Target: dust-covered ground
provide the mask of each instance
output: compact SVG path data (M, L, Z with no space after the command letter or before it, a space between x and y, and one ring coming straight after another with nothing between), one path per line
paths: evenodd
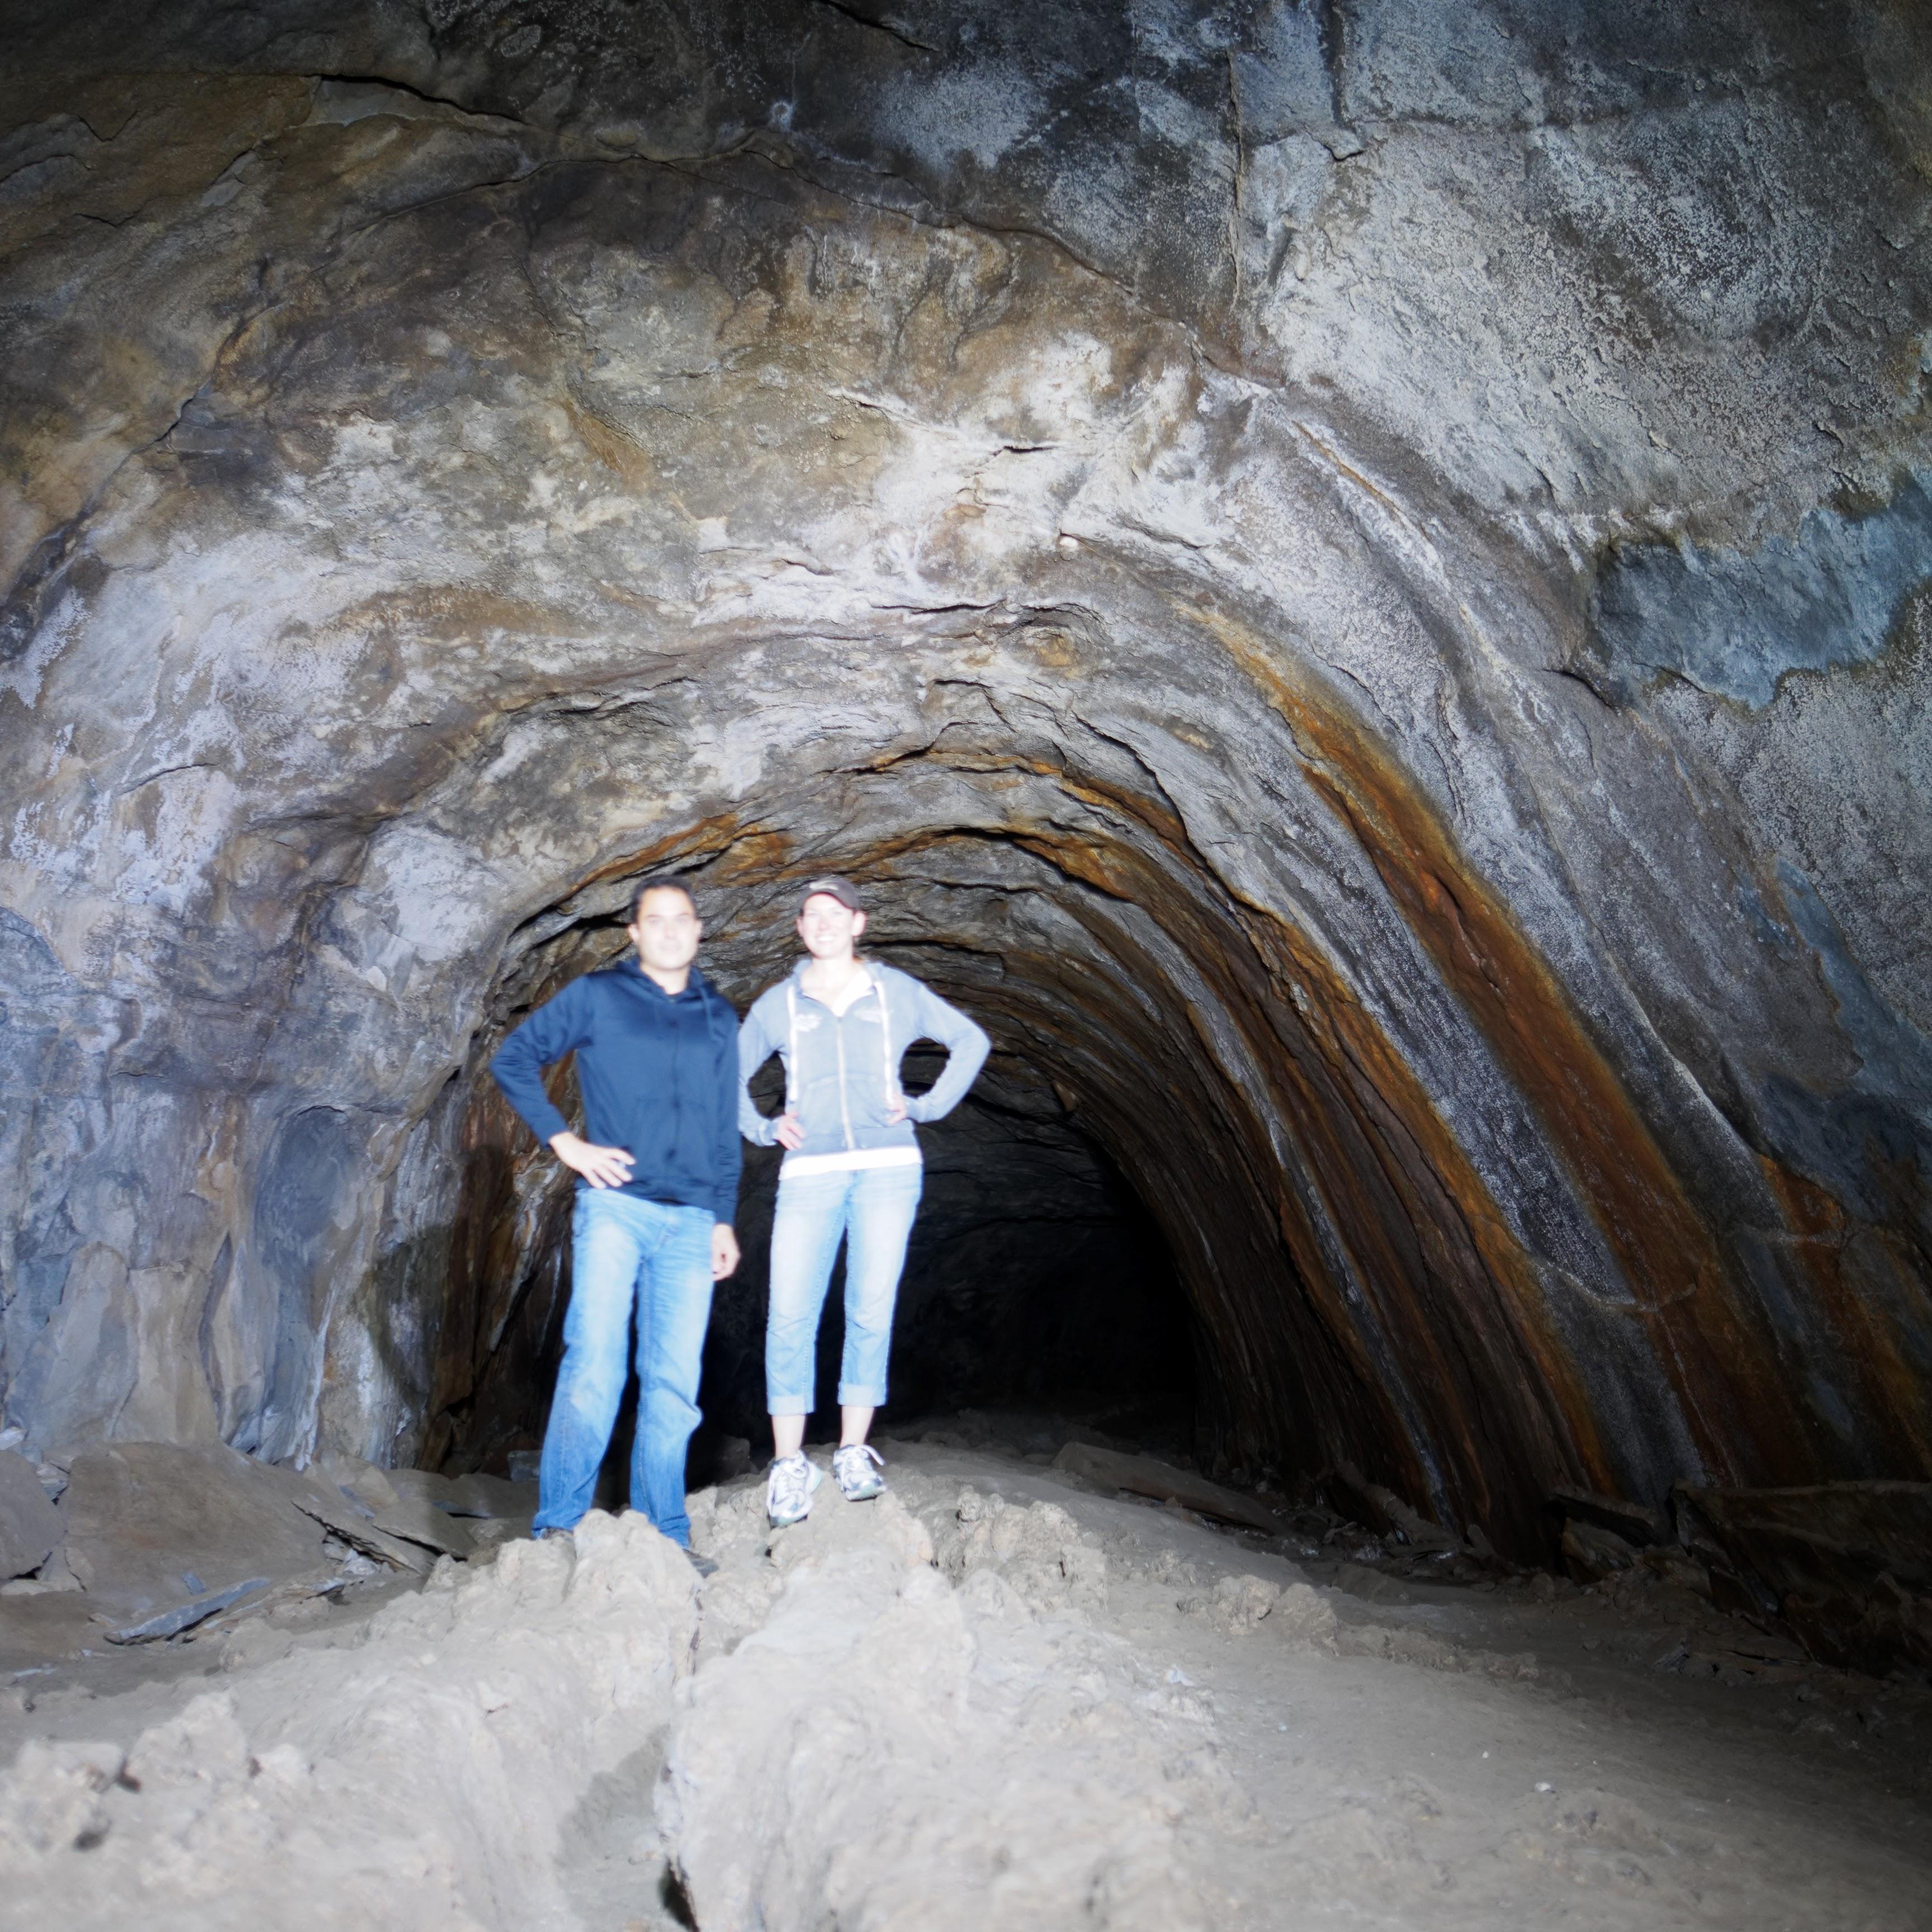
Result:
M0 1790L0 1923L33 1928L1257 1928L1315 1922L1402 1927L1724 1927L1857 1932L1932 1926L1932 1701L1922 1688L1855 1678L1805 1663L1777 1637L1652 1576L1595 1592L1454 1554L1418 1559L1315 1515L1285 1514L1280 1536L1228 1532L1175 1509L1094 1492L1040 1459L940 1440L887 1443L889 1495L848 1506L828 1480L807 1524L771 1532L755 1477L694 1499L694 1536L719 1566L707 1581L637 1518L592 1516L571 1541L501 1540L410 1582L371 1580L140 1650L36 1664L12 1680Z

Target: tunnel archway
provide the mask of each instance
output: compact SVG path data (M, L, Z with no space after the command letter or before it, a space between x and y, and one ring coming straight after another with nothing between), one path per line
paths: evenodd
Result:
M556 1176L478 1081L483 1058L523 1010L620 944L613 917L639 872L681 867L708 911L707 970L742 1001L777 974L790 952L789 907L800 871L836 866L880 892L886 950L990 1024L1002 1057L1042 1082L1120 1169L1165 1235L1201 1338L1204 1434L1228 1463L1313 1471L1340 1451L1456 1520L1484 1520L1506 1546L1534 1547L1540 1490L1558 1481L1618 1480L1580 1445L1562 1401L1513 1244L1473 1231L1465 1202L1485 1192L1412 1084L1389 1078L1396 1057L1292 927L1255 918L1206 860L1154 774L1176 746L1165 721L1131 752L1060 716L1020 736L1000 715L1020 694L902 664L898 719L865 718L834 736L817 712L798 713L796 772L718 824L700 821L594 869L511 934L452 1110L471 1172L497 1176L489 1216L457 1208L458 1264L422 1286L424 1330L468 1337L466 1366L446 1345L435 1408L446 1412L498 1364L538 1364L554 1327L561 1211ZM630 702L610 712L565 706L542 730L525 719L516 783L550 805L557 837L602 776L661 764L678 778L700 713ZM1064 673L1071 634L1030 622L1000 639L1022 692L1046 656ZM466 777L463 810L477 828L530 817ZM1184 731L1199 741L1216 719L1200 700ZM447 833L463 824L452 800L439 814ZM584 736L600 742L602 766L587 766ZM760 649L787 676L791 652Z
M897 1304L891 1398L880 1420L890 1432L993 1409L1032 1418L1028 1438L1058 1419L1190 1460L1215 1452L1196 1440L1196 1330L1162 1234L1144 1203L1059 1094L1024 1061L1000 1054L954 1116L924 1132L925 1185ZM473 1186L458 1200L443 1287L424 1283L437 1342L418 1459L435 1467L503 1468L508 1452L539 1445L557 1360L569 1263L568 1180L528 1155L526 1142L487 1085L471 1093L463 1137L470 1172L506 1177L524 1154L525 1187ZM769 1448L762 1372L766 1274L778 1162L776 1151L750 1150L736 1220L744 1258L715 1298L699 1402L706 1418L692 1451L694 1472L720 1466L721 1438L744 1438L760 1456ZM830 1401L843 1324L836 1272L819 1342L820 1412L809 1441L836 1426ZM915 1050L908 1058L908 1090L920 1093L937 1075L938 1056ZM621 1470L629 1436L622 1426L609 1454L612 1472ZM768 1111L777 1103L769 1076L753 1087ZM556 1083L568 1103L568 1072Z

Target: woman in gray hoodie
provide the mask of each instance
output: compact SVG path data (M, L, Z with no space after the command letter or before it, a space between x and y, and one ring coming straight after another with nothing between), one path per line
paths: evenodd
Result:
M838 1394L842 1425L832 1472L850 1501L876 1496L884 1487L881 1460L866 1441L875 1408L884 1402L893 1304L922 1179L915 1123L938 1120L952 1108L976 1078L990 1047L985 1030L910 975L857 955L866 916L859 890L843 878L814 878L802 892L796 927L808 956L755 1001L740 1030L740 1128L754 1144L784 1147L772 1244L766 1365L776 1453L768 1478L767 1514L776 1526L807 1516L821 1474L802 1451L805 1420L814 1406L815 1339L839 1241L848 1240L844 1338ZM950 1057L942 1077L926 1095L908 1099L899 1086L899 1064L906 1048L922 1037L944 1045ZM776 1119L761 1114L749 1097L748 1081L776 1051L787 1073L784 1110Z

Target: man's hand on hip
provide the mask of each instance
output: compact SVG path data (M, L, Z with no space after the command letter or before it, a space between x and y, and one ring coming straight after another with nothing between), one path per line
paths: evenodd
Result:
M777 1117L773 1135L777 1143L788 1150L795 1150L802 1144L806 1137L802 1123L795 1114L788 1112Z
M620 1188L630 1180L634 1158L624 1149L597 1145L567 1130L553 1136L549 1144L559 1160L597 1189Z
M713 1280L722 1280L730 1276L740 1265L740 1252L733 1227L721 1222L714 1224L712 1237L712 1270Z

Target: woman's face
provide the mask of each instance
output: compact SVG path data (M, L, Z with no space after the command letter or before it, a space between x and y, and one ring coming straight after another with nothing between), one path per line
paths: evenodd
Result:
M866 926L866 914L853 910L830 893L813 894L806 902L796 922L796 930L808 952L817 960L836 961L849 957Z

